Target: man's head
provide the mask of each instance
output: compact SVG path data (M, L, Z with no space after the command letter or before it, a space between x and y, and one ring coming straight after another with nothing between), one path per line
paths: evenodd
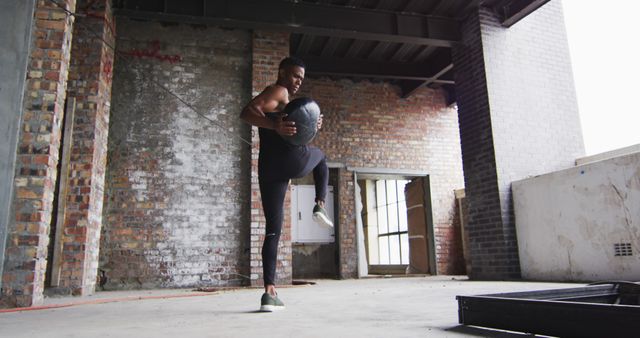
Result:
M287 57L280 62L278 74L278 78L277 83L283 86L287 89L290 94L295 94L298 90L301 85L305 75L305 66L302 60L294 57Z

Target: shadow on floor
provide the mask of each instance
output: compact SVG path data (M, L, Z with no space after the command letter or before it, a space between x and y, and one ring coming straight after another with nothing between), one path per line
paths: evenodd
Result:
M542 336L526 333L507 331L471 326L460 325L447 329L444 331L468 335L474 337L498 338L502 338L531 337L550 337L548 336Z

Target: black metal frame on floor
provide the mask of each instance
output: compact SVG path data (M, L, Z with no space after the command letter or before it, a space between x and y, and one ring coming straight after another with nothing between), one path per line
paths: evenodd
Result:
M599 282L585 287L471 296L457 296L459 311L459 320L460 324L537 334L564 337L626 337L637 336L640 332L640 284L629 282Z

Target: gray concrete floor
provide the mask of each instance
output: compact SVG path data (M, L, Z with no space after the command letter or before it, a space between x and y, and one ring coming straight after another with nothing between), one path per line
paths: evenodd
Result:
M466 277L448 276L431 277L385 278L336 281L332 280L317 280L315 285L279 288L279 294L286 305L285 311L273 313L261 313L257 311L262 290L249 288L209 293L199 293L188 290L154 290L111 292L101 292L89 297L46 298L45 305L54 308L17 312L0 313L0 337L232 337L485 337L511 338L525 336L521 334L461 326L458 322L456 295L469 295L575 287L583 284L542 283L538 282L494 282L468 281Z

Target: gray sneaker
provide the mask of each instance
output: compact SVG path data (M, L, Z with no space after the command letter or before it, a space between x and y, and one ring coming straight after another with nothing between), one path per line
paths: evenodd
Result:
M260 311L263 312L272 312L282 310L285 308L284 303L277 296L271 296L269 293L265 292L262 296L261 300L261 304Z
M313 215L312 217L314 221L326 227L331 228L334 226L333 222L332 222L324 208L317 204L316 204L313 209Z

